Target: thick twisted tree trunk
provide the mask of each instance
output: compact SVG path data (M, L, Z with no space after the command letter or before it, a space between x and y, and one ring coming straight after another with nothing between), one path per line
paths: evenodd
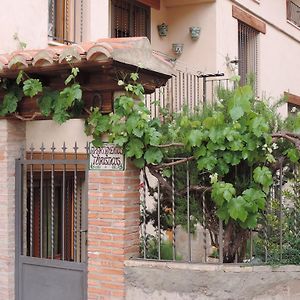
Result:
M240 228L240 227L236 225L233 221L229 221L224 230L223 241L224 239L223 255L223 259L224 263L231 263L235 262L236 255L237 257L237 262L241 262L245 259L246 251L246 247L247 241L249 237L249 230Z

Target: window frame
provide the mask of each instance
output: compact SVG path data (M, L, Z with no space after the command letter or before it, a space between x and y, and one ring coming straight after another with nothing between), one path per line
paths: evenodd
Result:
M295 6L300 10L300 2L295 1L291 0L286 0L286 19L288 23L294 26L299 29L300 29L300 18L300 14L297 12L299 14L298 19L299 17L299 20L294 20L296 19L292 17L293 13L291 8L290 5L294 5Z

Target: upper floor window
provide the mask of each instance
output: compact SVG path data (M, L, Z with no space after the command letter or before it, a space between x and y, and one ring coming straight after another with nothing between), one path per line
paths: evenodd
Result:
M150 14L151 10L149 6L144 5L134 0L111 0L111 22L112 28L111 33L112 37L118 37L116 38L125 37L130 37L145 36L150 39Z
M259 32L255 29L251 27L240 21L238 23L238 44L239 74L241 78L240 81L241 85L251 84L257 93L258 68L258 38Z
M82 42L83 38L83 0L48 0L48 37L53 40L62 43L69 44L78 42Z
M299 27L300 27L300 0L287 0L287 20L291 22L295 25Z

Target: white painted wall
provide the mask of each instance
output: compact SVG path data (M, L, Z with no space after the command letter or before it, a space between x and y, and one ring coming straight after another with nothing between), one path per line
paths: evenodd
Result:
M272 100L278 99L282 95L284 91L289 91L294 94L300 95L300 61L299 57L300 53L300 30L286 21L286 12L285 1L264 0L259 4L253 0L242 0L238 2L246 6L259 16L263 17L267 21L266 34L259 34L259 89L258 93ZM232 59L238 56L238 26L237 20L232 17L232 6L235 1L227 0L218 1L217 14L217 65L221 70L226 64L224 59L227 55ZM286 106L281 111L286 114ZM293 40L289 35L292 35L297 41ZM227 70L228 75L230 70Z
M0 15L0 53L10 52L19 49L19 45L18 41L14 40L14 35L17 34L20 40L26 43L28 49L34 49L48 46L47 45L48 37L48 0L0 0Z
M89 0L87 7L88 12L86 21L87 27L87 40L95 41L100 38L106 38L110 37L110 0Z
M204 3L166 7L164 1L162 1L160 11L152 9L152 21L151 42L153 49L166 53L169 57L174 57L174 53L172 51L172 43L184 43L184 50L182 55L178 59L176 65L180 70L187 70L195 72L199 71L206 72L216 72L216 61L214 55L216 51L216 3ZM201 26L201 32L199 40L194 41L190 38L189 29L190 26ZM169 27L168 37L160 38L158 34L157 26L163 22L167 23Z
M36 148L37 152L43 142L46 149L46 151L50 151L53 142L55 143L56 151L60 152L64 142L65 142L69 152L73 152L74 144L76 140L80 153L85 151L84 147L85 147L87 142L91 141L91 138L87 137L84 132L84 120L72 119L61 125L58 124L51 120L32 121L26 123L26 148L29 149L32 144Z

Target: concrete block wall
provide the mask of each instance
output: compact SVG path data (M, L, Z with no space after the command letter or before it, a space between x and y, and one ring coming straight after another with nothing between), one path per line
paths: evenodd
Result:
M19 158L21 146L25 144L25 122L6 120L0 120L0 299L11 300L15 300L14 289L14 277L15 243L15 159Z
M127 166L125 171L89 171L88 206L88 300L113 299L125 299L125 271L124 261L129 258L138 256L139 250L139 172L131 163L127 162Z

